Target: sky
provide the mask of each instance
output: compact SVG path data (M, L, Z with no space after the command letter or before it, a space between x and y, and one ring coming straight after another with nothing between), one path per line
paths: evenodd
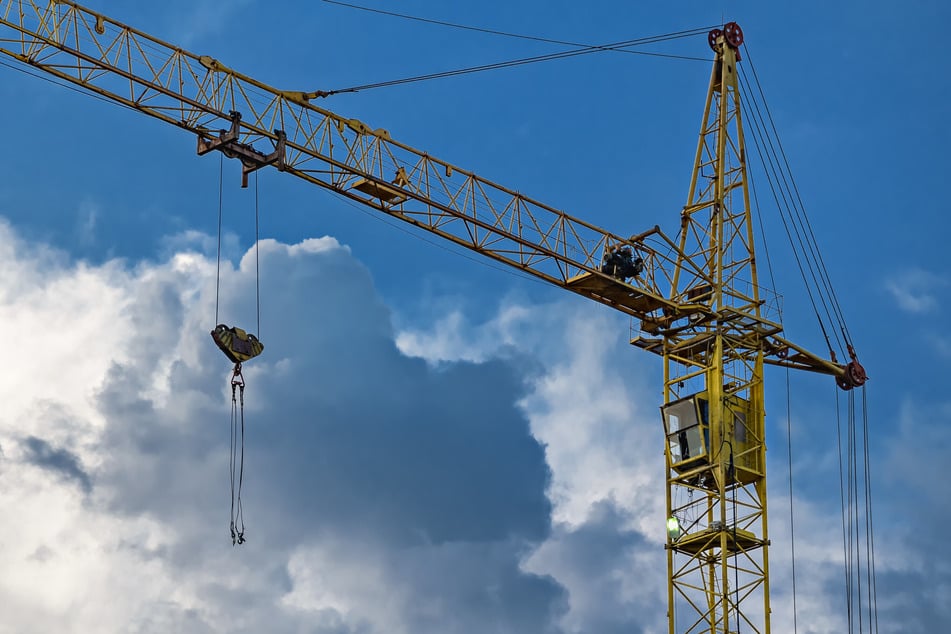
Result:
M215 322L219 166L216 156L197 157L190 133L0 65L6 119L0 201L0 321L6 342L6 368L0 376L0 633L304 632L318 634L604 634L666 631L661 363L629 345L630 321L600 305L508 272L271 169L259 173L260 241L254 250L254 189L240 190L238 165L225 162L219 312L223 321L255 330L255 287L260 282L262 356L246 364L246 458L243 497L248 543L234 548L229 535L229 364L207 335ZM366 0L366 6L514 33L597 44L739 21L764 91L860 358L866 368L875 527L879 632L935 632L951 619L951 565L942 528L951 520L951 501L942 463L951 447L948 229L944 181L949 170L951 67L944 42L951 6L942 1L829 3L548 1L458 3ZM624 236L658 225L673 235L686 195L709 74L709 62L607 53L332 97L320 106L389 130L393 137ZM553 52L557 46L401 20L320 2L172 0L157 4L85 0L95 10L282 89L332 89ZM791 544L795 542L797 632L845 632L835 388L826 376L791 376L773 368L766 373L773 632L793 632ZM824 346L774 212L760 199L789 338L818 352ZM657 46L651 51L711 59L705 36Z

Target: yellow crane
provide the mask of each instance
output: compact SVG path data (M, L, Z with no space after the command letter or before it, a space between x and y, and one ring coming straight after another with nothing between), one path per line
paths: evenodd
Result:
M612 233L396 140L388 132L319 107L314 101L326 93L280 90L231 69L212 57L195 55L68 0L0 0L0 52L11 59L197 135L198 154L217 150L241 161L243 186L251 172L269 165L563 288L612 307L639 321L640 332L630 343L664 358L663 417L666 463L668 618L670 632L770 632L768 533L765 461L764 364L830 374L844 390L865 384L866 376L851 347L847 363L823 358L785 339L778 316L770 312L771 298L758 284L737 66L744 33L732 22L708 34L715 56L686 204L680 212L680 229L672 239L656 225L632 236Z

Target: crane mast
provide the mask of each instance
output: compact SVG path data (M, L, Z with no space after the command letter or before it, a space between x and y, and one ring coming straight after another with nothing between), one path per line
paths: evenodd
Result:
M669 632L726 632L741 631L770 632L763 369L770 364L828 374L845 390L865 383L865 371L854 357L845 364L823 358L783 338L778 316L771 313L771 296L758 286L736 65L744 34L734 22L710 32L709 42L715 56L689 190L678 234L671 239L656 225L630 237L610 232L393 139L388 132L319 107L313 102L328 93L276 89L231 69L212 57L195 55L68 0L0 0L0 52L20 63L197 135L198 154L217 150L242 163L242 186L250 173L269 165L563 288L606 305L639 320L640 332L630 343L663 358L664 376L662 415L665 434Z
M779 331L778 324L765 318L766 302L757 281L737 71L742 32L734 22L710 33L709 43L716 53L686 205L681 214L678 262L674 272L671 297L687 296L710 306L717 318L690 317L682 328L672 324L663 329L664 389L662 411L666 434L668 541L667 545L669 632L770 632L767 511L765 479L764 336Z

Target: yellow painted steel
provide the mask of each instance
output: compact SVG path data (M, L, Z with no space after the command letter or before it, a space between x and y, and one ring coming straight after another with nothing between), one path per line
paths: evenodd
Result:
M0 0L0 54L105 98L196 134L200 154L216 149L242 162L244 174L268 165L373 208L491 258L642 320L646 328L634 344L661 355L664 339L653 337L657 332L679 330L687 319L691 324L718 319L703 296L703 286L689 286L686 293L670 295L667 291L681 274L714 283L701 267L709 263L702 257L687 258L677 244L656 226L631 237L608 231L393 139L388 131L313 105L321 91L279 90L232 69L210 56L198 56L68 0ZM842 377L846 368L781 339L779 324L738 324L732 335L744 337L751 327L768 329L764 350L770 363ZM629 244L643 260L643 270L636 279L622 280L602 272L599 266L606 251ZM687 336L673 338L689 345Z
M736 66L738 53L721 33L713 40L716 54L679 241L680 260L674 272L671 298L697 296L718 318L710 320L696 319L694 328L661 330L665 371L663 415L667 437L667 512L682 528L682 534L667 536L669 632L769 632L767 501L765 483L765 425L763 371L765 354L781 326L764 315L768 302L757 280Z
M783 339L774 299L757 282L736 65L739 53L721 34L710 37L716 53L688 195L676 241L656 227L628 237L605 230L393 139L389 132L314 105L321 91L279 90L231 69L212 57L195 55L67 0L0 0L0 55L197 135L199 154L217 150L242 162L244 175L268 165L631 316L641 325L631 344L663 357L667 512L677 530L667 534L669 632L769 632L768 554L763 381L764 363L818 372L848 381L847 368ZM635 277L620 278L601 269L604 256L626 245L640 258Z

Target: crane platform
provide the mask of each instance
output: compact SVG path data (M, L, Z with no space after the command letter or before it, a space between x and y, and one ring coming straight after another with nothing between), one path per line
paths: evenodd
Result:
M630 314L638 316L644 316L664 306L667 303L659 298L635 288L630 285L611 277L584 272L567 280L565 285L568 289L580 294L590 297Z
M685 534L672 543L670 547L679 551L696 555L701 552L719 548L721 544L720 534L726 532L727 550L732 553L743 551L748 551L763 545L764 541L758 538L750 531L738 529L723 530L715 527L711 527L694 533Z

